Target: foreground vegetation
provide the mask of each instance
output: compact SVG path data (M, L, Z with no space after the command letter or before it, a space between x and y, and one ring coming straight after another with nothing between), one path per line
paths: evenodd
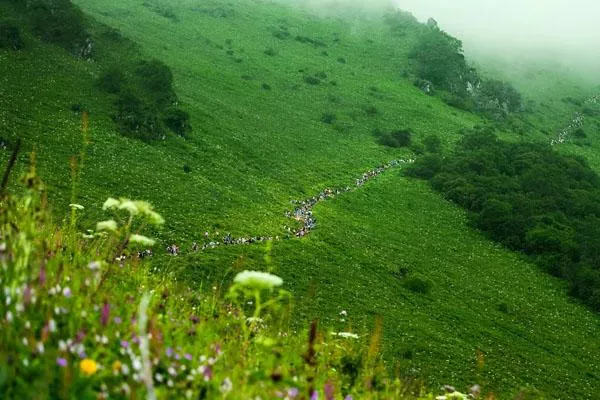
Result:
M183 398L195 399L236 398L335 399L424 398L421 387L390 376L383 365L380 351L381 331L356 333L349 330L334 332L313 322L309 329L291 330L289 323L294 311L289 292L281 288L283 281L275 275L251 271L239 272L228 289L214 286L207 292L199 292L149 272L150 263L137 255L154 245L154 240L142 235L145 225L162 225L162 218L147 202L108 198L102 207L109 219L98 222L93 230L78 233L76 226L78 216L87 210L73 203L71 217L57 226L49 213L42 183L32 169L23 180L27 187L21 196L3 195L0 204L3 210L0 223L1 280L0 305L0 392L5 399L90 399L107 398L130 399ZM339 316L339 326L351 329L344 310ZM456 391L453 398L468 398ZM479 394L480 388L474 387L472 392Z

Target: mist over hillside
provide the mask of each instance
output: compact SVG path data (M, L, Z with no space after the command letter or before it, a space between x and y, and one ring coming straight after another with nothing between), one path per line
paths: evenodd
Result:
M600 82L600 78L597 72L600 68L600 58L594 50L600 48L600 37L597 33L595 25L600 16L600 4L592 0L576 0L572 1L560 0L545 1L533 0L526 1L512 0L503 1L495 0L480 1L472 0L459 0L451 2L440 0L378 0L374 1L352 0L327 1L301 0L293 3L309 7L319 12L326 13L343 11L348 12L360 12L364 15L383 13L387 10L399 8L411 12L422 22L434 17L442 29L463 41L466 54L476 58L489 58L507 61L522 60L529 63L536 62L555 67L566 67L577 73L587 80L596 83ZM282 0L290 4L289 0Z

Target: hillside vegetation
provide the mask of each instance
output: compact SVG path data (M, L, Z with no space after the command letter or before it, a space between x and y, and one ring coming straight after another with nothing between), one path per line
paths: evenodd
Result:
M281 277L295 304L289 320L290 334L305 331L313 319L326 331L350 331L360 336L360 349L380 326L382 376L400 377L404 387L437 387L450 383L463 390L476 383L498 398L510 398L523 391L537 397L592 398L600 388L598 316L571 298L566 284L541 271L530 259L506 249L474 231L466 214L420 180L404 177L397 169L388 169L362 185L355 184L365 173L393 160L429 157L444 152L432 174L451 166L452 149L472 128L490 126L504 142L550 142L557 139L576 114L585 112L583 102L593 91L560 82L548 83L554 75L543 75L540 85L507 84L505 77L484 74L462 56L460 43L435 27L419 24L408 13L318 15L307 9L259 1L138 1L78 0L84 31L75 34L84 41L52 41L39 32L21 1L0 1L0 25L19 29L3 29L0 53L0 129L5 149L0 154L3 164L20 137L23 147L9 183L10 191L22 191L16 178L27 169L29 151L36 149L36 167L47 186L48 198L57 222L69 216L69 203L84 205L72 228L82 233L107 217L100 207L108 196L149 200L166 219L163 225L146 227L147 235L157 239L152 256L138 265L137 250L128 253L137 269L127 287L135 288L143 276L145 287L164 284L195 296L208 296L226 308L220 292L243 269L266 270ZM572 136L549 152L582 154L597 171L597 115L588 107L582 137ZM292 234L301 224L286 217L285 211L295 211L290 201L309 199L331 188L353 188L310 207L318 225L303 239ZM470 70L472 79L446 84L446 78L418 67L429 63L423 40L430 40L432 50L449 45L455 60L452 80ZM228 234L235 238L273 237L252 245L222 245ZM303 336L291 338L289 356L298 358L305 349ZM234 387L248 384L248 377L232 378ZM92 43L91 52L83 53L76 43ZM542 98L535 93L542 84L550 87ZM107 256L105 262L118 272L117 262ZM108 288L120 288L118 275ZM177 247L176 257L163 249ZM193 250L217 242L203 251Z

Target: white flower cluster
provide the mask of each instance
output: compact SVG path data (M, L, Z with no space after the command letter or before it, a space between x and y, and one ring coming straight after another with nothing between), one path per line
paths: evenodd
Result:
M133 201L128 199L122 198L118 200L113 198L108 198L103 205L103 210L126 210L131 216L138 215L145 215L153 225L160 225L164 223L164 220L162 216L154 211L152 206L148 202L142 201Z
M256 271L250 271L246 270L239 273L234 277L234 282L243 286L259 289L272 289L279 286L283 285L283 280L279 277L275 275L268 273Z

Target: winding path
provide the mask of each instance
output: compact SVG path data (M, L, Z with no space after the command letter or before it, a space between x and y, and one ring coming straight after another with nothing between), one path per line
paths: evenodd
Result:
M345 193L354 191L360 188L368 181L377 177L389 169L404 165L414 163L414 158L409 158L405 159L396 159L365 172L359 177L355 179L352 185L336 188L326 188L322 190L316 195L303 200L293 200L290 202L294 209L286 210L284 215L294 221L295 228L288 226L284 226L284 236L279 236L267 235L247 237L233 237L230 233L217 240L208 240L209 236L208 232L205 233L205 241L201 244L194 242L191 249L193 252L209 250L221 246L246 245L250 244L276 240L298 238L308 235L317 225L317 221L313 214L313 207L319 203L336 197ZM166 248L167 252L172 255L179 255L182 251L175 243ZM144 253L139 255L143 257ZM300 223L300 227L296 226Z

